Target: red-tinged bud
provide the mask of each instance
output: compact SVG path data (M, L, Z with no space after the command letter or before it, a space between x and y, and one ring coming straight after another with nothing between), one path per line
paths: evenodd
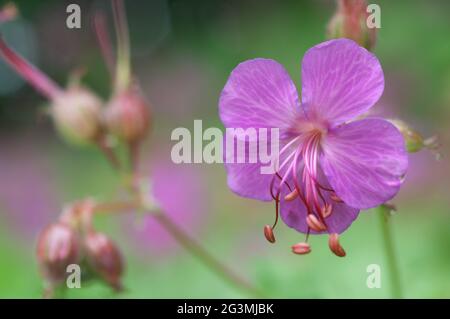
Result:
M39 236L37 247L37 258L43 276L52 284L56 284L61 282L66 278L67 272L67 266L79 262L79 250L78 239L75 231L68 226L62 223L55 223L46 227Z
M18 14L18 10L15 4L13 3L7 3L7 4L3 6L4 7L0 9L0 23L7 22L12 20L16 18Z
M329 38L348 38L353 40L370 51L374 48L376 42L377 28L369 28L367 24L367 19L369 15L367 11L367 2L364 0L339 0L337 10L330 22L327 29L327 34Z
M313 230L317 232L325 231L327 229L326 225L322 222L313 214L308 214L306 218L306 221L309 227Z
M92 143L96 141L102 133L101 116L102 101L96 95L86 88L79 86L73 86L54 97L50 112L54 120L56 126L61 134L70 141L81 143Z
M268 242L269 241L271 243L275 243L275 238L272 227L269 225L265 225L264 228L264 235Z
M311 249L309 244L305 242L301 242L301 243L296 244L292 246L292 252L296 254L301 254L299 255L307 254L311 252Z
M339 240L339 235L336 233L332 233L329 237L329 247L332 252L337 256L342 257L346 256L346 253L342 246L340 245Z
M147 135L150 127L150 110L149 105L139 90L136 86L131 86L131 87L116 94L108 104L105 113L105 122L108 130L120 139L128 143L132 144L141 140Z
M95 272L112 287L117 290L121 290L122 286L120 281L123 270L123 261L119 250L115 244L104 234L98 232L90 231L86 236L84 240L84 245L87 262L93 270Z
M66 91L60 87L44 73L38 69L11 48L0 38L0 55L10 66L39 92L47 98L51 103L51 107L50 112L59 131L71 141L82 142L96 142L101 132L101 111L102 101L95 95L87 89L78 85L72 85Z

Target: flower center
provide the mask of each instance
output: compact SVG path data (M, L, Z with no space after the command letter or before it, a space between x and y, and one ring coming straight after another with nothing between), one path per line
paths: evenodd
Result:
M273 178L270 187L271 195L275 202L275 221L272 227L266 225L265 230L266 237L271 242L275 242L273 230L277 223L279 214L280 198L283 189L287 190L288 194L283 197L285 202L300 200L306 211L306 222L308 226L305 243L307 241L311 230L320 233L324 232L328 230L326 219L333 213L333 203L341 203L342 201L335 193L333 189L323 186L319 181L319 170L318 163L321 153L321 142L328 130L322 125L313 125L310 121L309 126L302 126L297 132L297 136L284 146L280 152L280 157L284 158ZM308 248L300 250L309 252Z

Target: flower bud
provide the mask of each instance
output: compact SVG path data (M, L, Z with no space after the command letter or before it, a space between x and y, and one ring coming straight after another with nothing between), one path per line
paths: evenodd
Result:
M367 4L365 0L338 0L338 7L336 12L330 21L327 30L327 34L328 38L348 38L356 42L367 49L372 50L375 46L377 30L376 28L369 28L367 25L368 12L367 14Z
M79 250L76 233L68 226L62 223L55 223L46 227L39 236L37 247L37 258L43 276L52 284L59 283L64 280L67 274L66 270L68 265L80 262L79 261Z
M51 115L53 116L56 126L63 136L70 141L81 143L93 142L98 138L102 131L101 122L101 113L102 101L88 89L80 86L73 86L54 97L51 110Z
M416 131L411 128L404 122L400 120L396 119L390 119L389 121L399 130L404 137L407 151L411 153L417 152L425 148L427 148L433 151L437 151L439 147L439 143L436 137L427 138L426 140L423 136Z
M18 14L18 10L15 4L11 2L3 6L4 7L0 9L0 23L2 23L10 21L16 18Z
M86 236L84 240L84 245L87 262L93 270L96 273L105 281L115 289L120 291L122 288L120 278L123 272L123 264L120 252L116 245L104 234L98 232L90 231Z
M133 86L122 91L114 96L107 106L105 114L105 123L110 132L117 136L120 139L128 143L133 143L138 141L145 137L148 132L150 125L150 115L148 103L136 87Z

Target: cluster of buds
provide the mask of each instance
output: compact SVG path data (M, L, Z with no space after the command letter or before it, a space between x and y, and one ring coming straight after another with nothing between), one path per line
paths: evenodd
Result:
M121 254L118 248L108 236L93 229L91 222L92 209L93 207L91 202L83 202L68 207L61 216L60 220L47 226L41 233L38 240L37 249L37 258L42 275L49 287L47 296L51 296L51 292L55 287L62 286L68 275L68 267L72 264L76 264L80 267L82 274L87 273L92 273L112 287L116 291L123 289L120 281L124 268Z
M109 102L105 103L92 91L78 83L69 85L65 90L54 82L45 74L35 67L19 54L12 49L0 38L0 56L21 76L27 81L40 93L50 101L49 113L53 120L58 131L66 140L80 144L96 144L105 152L109 159L118 164L110 145L106 143L109 136L115 136L119 140L129 145L131 150L135 151L139 143L146 137L150 124L150 113L148 104L136 84L131 83L131 77L129 65L129 47L125 13L122 1L114 0L115 13L116 25L118 29L118 54L115 78L117 82L115 86ZM0 16L6 15L3 9Z
M338 0L338 6L336 12L328 24L327 32L328 38L348 38L356 42L370 51L374 48L376 42L377 30L376 28L369 28L367 24L367 19L369 15L367 11L367 4L365 0Z

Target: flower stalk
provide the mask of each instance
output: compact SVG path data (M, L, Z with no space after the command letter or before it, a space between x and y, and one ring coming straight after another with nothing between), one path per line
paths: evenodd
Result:
M194 257L196 258L213 272L230 285L243 292L255 297L260 298L265 296L261 290L251 284L215 257L200 243L188 234L181 228L165 213L161 210L157 210L153 207L147 207L148 205L135 199L135 201L122 201L110 202L94 203L92 207L92 214L100 214L119 213L141 211L145 212L153 217L172 237L176 242ZM135 192L135 187L131 192Z
M125 12L124 4L122 0L114 0L112 5L117 38L117 57L115 85L116 92L122 91L128 88L131 80L130 50L130 43L129 38L127 18Z
M390 279L391 289L391 293L393 298L399 299L403 298L402 288L397 258L395 251L393 235L391 224L389 220L391 208L387 205L382 205L377 208L377 212L379 216L384 248Z

